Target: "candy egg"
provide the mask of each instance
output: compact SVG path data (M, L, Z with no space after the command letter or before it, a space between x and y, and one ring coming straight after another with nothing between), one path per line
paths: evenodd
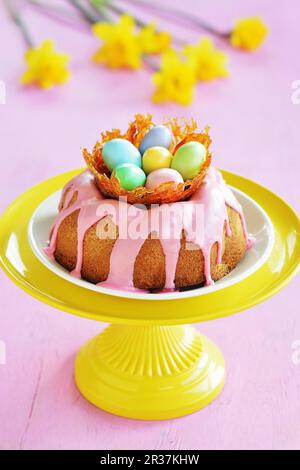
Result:
M200 169L206 158L206 149L203 144L196 141L190 141L180 147L176 152L172 160L171 167L179 172L182 176L184 180L192 179L196 176Z
M148 174L155 170L162 168L169 168L171 164L172 159L172 155L167 148L156 146L147 149L143 155L142 162L142 167L146 174Z
M117 138L106 142L103 146L102 153L102 157L105 164L109 169L111 171L113 171L115 167L123 163L130 163L141 167L141 156L139 150L129 141L125 139Z
M146 180L146 176L143 170L139 167L133 164L129 163L124 163L119 165L114 169L113 174L119 181L120 185L123 189L129 190L129 191L139 186L144 186Z
M160 126L156 126L150 129L146 135L145 135L140 144L139 149L142 155L143 155L146 150L151 147L158 146L163 147L169 149L172 142L172 135L168 128L162 125Z
M150 173L147 177L146 184L146 188L150 190L153 190L159 186L164 183L171 182L172 182L177 185L181 183L183 183L183 179L180 173L177 171L173 169L169 168L161 168Z

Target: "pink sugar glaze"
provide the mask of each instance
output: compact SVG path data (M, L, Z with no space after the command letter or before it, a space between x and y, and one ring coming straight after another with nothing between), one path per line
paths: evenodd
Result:
M101 200L105 198L102 195L95 184L94 176L92 174L88 169L73 178L63 189L60 204L64 199L64 204L63 209L68 207L71 201L74 194L77 193L76 204L92 200Z
M119 226L119 236L115 243L110 260L110 269L108 279L100 284L107 287L133 291L141 291L133 286L134 262L144 242L148 238L149 232L146 228L152 227L150 232L154 232L161 243L165 256L166 275L165 290L174 290L174 282L182 229L186 231L189 241L199 246L203 253L206 285L213 284L210 269L210 255L212 246L217 242L217 262L220 263L222 258L222 247L223 229L225 223L226 237L231 235L226 205L230 207L239 214L248 248L252 246L253 242L248 235L242 208L218 171L214 169L210 169L198 191L188 201L166 204L146 210L129 205L125 202L104 198L96 187L93 176L88 170L77 176L68 183L63 190L61 201L65 197L64 206L58 215L51 230L50 245L44 250L49 257L54 258L58 230L62 221L74 211L79 210L77 233L77 260L75 269L70 273L75 276L80 277L83 259L83 242L86 231L93 225L107 215L111 215L113 222ZM183 218L175 211L174 216L170 218L170 229L171 237L165 238L163 224L165 210L175 209L175 204L177 209L181 206L189 216ZM196 209L197 204L201 204L204 222L203 227L205 232L193 230L195 219L200 216ZM133 223L139 230L139 235L132 238L130 232ZM120 231L120 224L126 217L128 222L121 235ZM77 193L76 201L71 207L67 207L75 193Z

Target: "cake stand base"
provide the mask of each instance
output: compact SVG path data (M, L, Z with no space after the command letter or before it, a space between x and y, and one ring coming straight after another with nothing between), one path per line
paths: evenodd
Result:
M85 398L96 406L114 414L130 418L155 420L179 417L196 411L212 402L224 386L225 372L223 355L214 343L190 326L129 326L111 325L100 334L84 345L77 355L75 367L75 378L77 386Z

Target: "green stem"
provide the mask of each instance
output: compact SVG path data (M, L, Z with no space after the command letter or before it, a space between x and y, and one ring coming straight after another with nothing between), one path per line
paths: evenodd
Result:
M46 1L42 0L27 0L29 4L36 8L37 12L42 14L53 20L58 21L64 25L83 32L90 34L90 30L89 26L90 22L86 21L86 19L80 11L76 10L76 12L63 7L53 5Z
M13 2L10 0L4 0L5 5L7 10L10 15L11 18L19 28L22 33L24 39L26 44L29 48L33 48L34 47L34 43L27 27L24 21L21 16L15 8L14 9Z
M109 22L113 22L113 21L112 17L104 10L108 7L109 2L103 0L100 2L96 0L89 0L90 5L93 10L97 13L102 21Z
M126 12L121 8L120 8L110 3L108 3L107 5L106 3L106 8L110 9L110 10L119 15L122 15ZM145 22L135 17L135 22L139 27L143 27L147 24Z
M80 12L90 24L96 23L102 19L99 14L95 13L94 11L90 9L84 4L79 0L69 0L69 4L70 3L76 8L80 11Z
M159 68L157 64L153 59L151 56L144 54L142 58L143 58L143 62L154 72L156 72L160 69Z
M44 0L26 0L32 5L41 9L47 10L58 15L69 17L71 19L78 20L78 19L82 20L82 15L79 16L77 12L70 12L69 9L51 4L51 3L43 1Z
M230 32L225 32L221 31L207 23L207 22L188 12L181 11L175 8L170 7L166 7L162 5L156 5L150 2L143 0L125 0L127 2L137 6L146 8L153 11L157 11L160 15L172 21L174 18L177 19L182 20L188 23L217 36L223 39L227 39L230 35Z

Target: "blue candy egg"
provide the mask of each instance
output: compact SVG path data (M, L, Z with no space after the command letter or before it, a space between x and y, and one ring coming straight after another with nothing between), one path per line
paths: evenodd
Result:
M103 146L102 153L102 157L105 164L109 169L112 172L116 166L125 163L130 163L135 165L141 168L141 155L138 149L129 141L125 139L117 138L106 142Z
M172 142L172 135L168 128L162 125L156 126L150 129L147 134L143 138L139 147L140 153L143 155L145 151L151 147L157 147L155 146L163 147L169 149Z

